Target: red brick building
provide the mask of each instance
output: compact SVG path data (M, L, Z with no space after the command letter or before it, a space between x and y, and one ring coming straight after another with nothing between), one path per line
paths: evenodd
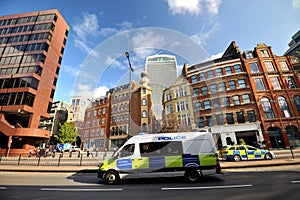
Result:
M108 148L109 128L110 109L109 108L110 102L109 95L104 97L98 98L91 102L91 106L85 110L84 125L83 132L80 136L82 143L84 149L90 149L92 148L94 150L98 149L98 151L104 151Z
M285 148L291 146L300 146L300 137L299 133L300 129L300 93L299 70L299 63L294 57L286 56L275 56L271 47L264 44L259 44L251 51L245 51L242 56L241 59L247 73L251 86L259 111L265 140L269 142L269 146L275 148Z
M69 27L57 9L42 11L9 15L0 17L0 146L2 155L10 155L22 153L28 153L30 149L47 142L50 136L50 131L37 129L41 118L49 118L49 115L54 94L64 51L69 31Z
M263 44L258 44L254 50L241 52L233 41L226 50L221 58L187 67L183 68L183 73L189 81L193 89L193 101L195 116L195 121L198 128L210 127L217 143L219 147L233 143L238 143L239 139L243 139L249 144L253 145L264 140L270 148L285 148L291 146L300 146L300 96L299 73L299 63L295 58L287 56L275 56L270 46Z

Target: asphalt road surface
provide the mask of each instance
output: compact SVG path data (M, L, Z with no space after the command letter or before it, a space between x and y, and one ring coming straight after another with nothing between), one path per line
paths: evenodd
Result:
M10 199L34 200L41 200L56 199L54 200L69 199L75 200L79 199L92 200L96 199L115 200L113 199L132 200L138 199L147 200L154 200L166 199L170 200L217 199L228 199L232 200L243 199L281 199L298 200L300 195L300 165L292 166L247 169L237 170L228 170L222 175L215 175L202 178L202 180L196 183L186 183L182 177L167 178L135 179L122 181L122 184L111 186L103 184L100 179L96 178L96 174L92 173L38 173L0 172L0 200Z

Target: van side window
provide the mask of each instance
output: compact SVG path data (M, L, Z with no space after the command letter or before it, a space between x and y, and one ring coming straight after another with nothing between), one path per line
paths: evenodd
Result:
M119 155L120 159L121 157L125 157L130 156L134 154L135 145L133 144L129 144L125 146L124 147L120 152Z
M140 146L141 155L142 157L157 156L164 156L177 155L181 155L183 152L182 142L180 141L173 141L171 142L159 142L141 143Z

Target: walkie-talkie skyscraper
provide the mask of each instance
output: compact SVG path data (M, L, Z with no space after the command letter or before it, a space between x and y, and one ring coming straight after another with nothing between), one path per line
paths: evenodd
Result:
M168 87L174 83L177 77L177 64L176 57L171 55L156 55L152 56L148 56L146 60L145 71L147 71L149 75L150 84L149 85L152 89L152 99L154 106L154 111L157 119L160 120L162 115L162 98L163 90L167 87Z

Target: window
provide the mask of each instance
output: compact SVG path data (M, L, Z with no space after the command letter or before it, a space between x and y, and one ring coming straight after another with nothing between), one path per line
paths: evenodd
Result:
M268 51L266 50L260 50L261 56L264 57L269 57Z
M241 110L241 112L236 112L237 118L238 123L245 123L245 119L244 114Z
M279 61L280 66L282 71L289 71L289 69L287 65L286 61Z
M217 116L216 114L216 119L217 125L224 125L223 114L218 114Z
M217 88L216 84L212 84L211 86L210 84L210 92L213 93L217 92Z
M142 128L142 132L147 132L148 131L147 128L147 124L145 123L143 123Z
M238 85L240 89L242 88L246 88L246 84L244 79L239 79L238 81Z
M219 85L219 91L226 91L226 86L225 82L220 82Z
M229 97L224 97L222 98L223 106L226 107L230 106L230 102Z
M239 96L235 95L237 96L232 96L232 100L234 105L240 105L240 103Z
M198 88L194 88L193 90L195 98L196 97L200 96L199 95L199 89Z
M133 155L135 147L135 145L133 144L129 144L125 146L124 147L119 153L119 157L125 157Z
M291 114L287 103L285 98L281 96L278 97L278 102L280 109L282 113L282 116L285 118L291 117Z
M225 74L228 75L232 74L232 71L230 66L226 66L228 67L225 67Z
M267 61L269 62L265 62L266 70L269 72L274 72L275 70L274 71L274 67L272 63L272 62Z
M198 127L200 128L205 126L204 123L204 118L202 117L198 117Z
M242 97L244 105L245 104L249 104L250 102L250 98L249 94L243 94Z
M227 124L234 124L233 113L226 113L226 120Z
M196 75L194 75L190 78L192 79L192 83L196 83L197 82L197 78Z
M147 92L146 88L143 88L142 91L143 94L146 94Z
M235 90L236 88L235 81L233 80L231 81L228 82L228 83L230 90Z
M250 122L256 122L255 112L252 110L248 111L247 110L247 115L249 123Z
M214 76L214 71L212 70L210 70L206 73L208 74L208 78L213 78Z
M144 111L142 111L142 117L145 118L147 117L147 113L144 109Z
M146 99L142 99L142 104L143 106L147 105L147 100Z
M245 55L246 59L253 58L254 58L253 52L252 51L249 51L245 52Z
M298 116L300 116L300 96L294 96L294 100L296 108L298 112Z
M217 70L216 68L216 76L222 76L223 75L222 70L222 68L218 68Z
M201 102L196 102L195 104L197 112L198 111L200 111L202 109L201 104Z
M261 102L265 117L267 118L265 119L272 119L274 118L274 114L270 103L269 99L264 97L264 98L261 99Z
M265 91L266 90L264 84L263 79L261 78L258 78L254 79L254 80L256 87L256 89L259 91Z
M212 116L206 116L207 123L207 127L208 126L210 127L214 125L213 122Z
M209 100L205 100L203 103L204 105L204 109L210 109L211 108L210 103L210 101Z
M199 76L200 77L200 81L204 81L205 79L205 74L204 73L200 73Z
M242 72L241 67L241 65L239 64L235 65L234 66L235 73L237 73Z
M213 106L213 108L219 108L220 106L220 102L219 98L216 98L212 100Z
M288 83L288 88L296 88L296 84L293 77L292 76L288 76L284 78L286 78L287 85Z
M271 82L274 90L278 90L282 89L278 79L278 77L270 77Z
M207 95L208 93L208 91L207 86L203 86L201 89L202 91L202 95Z
M250 65L250 69L252 73L256 73L260 72L260 71L256 62L248 64Z

